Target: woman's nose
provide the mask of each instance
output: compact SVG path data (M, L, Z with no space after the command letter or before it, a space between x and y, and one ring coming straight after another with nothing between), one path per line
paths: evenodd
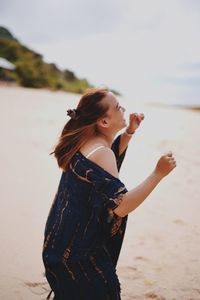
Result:
M123 107L122 108L122 109L125 113L126 109Z

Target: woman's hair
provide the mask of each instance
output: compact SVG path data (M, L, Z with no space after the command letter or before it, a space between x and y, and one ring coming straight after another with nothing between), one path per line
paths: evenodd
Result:
M92 88L88 89L83 93L76 109L75 108L76 116L69 119L63 128L58 142L54 147L54 151L49 154L54 154L55 158L56 157L58 165L61 168L65 171L67 170L70 161L73 156L82 146L88 139L96 135L99 133L97 124L96 123L97 120L105 116L109 106L100 102L106 96L109 91L108 87L103 87L99 88Z

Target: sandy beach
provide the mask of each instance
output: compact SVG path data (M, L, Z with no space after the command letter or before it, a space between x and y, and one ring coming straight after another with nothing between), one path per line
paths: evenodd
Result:
M124 183L129 191L145 179L153 170L160 156L170 150L174 153L178 165L169 176L165 177L147 199L135 210L128 217L128 223L125 237L117 268L122 290L122 300L141 299L172 300L200 300L200 223L199 219L200 203L199 199L200 191L200 112L187 109L150 105L119 97L119 101L126 107L127 121L129 112L145 113L145 119L133 137L129 144L125 160L120 172L120 178ZM69 108L75 108L81 96L68 93L12 87L0 86L1 118L0 116L1 152L0 158L1 164L1 208L0 212L1 224L0 228L1 238L0 251L1 257L0 280L0 300L45 300L48 293L49 287L44 276L44 270L41 255L45 222L60 179L61 173L53 156L48 156L56 142L61 130L68 119L65 112Z

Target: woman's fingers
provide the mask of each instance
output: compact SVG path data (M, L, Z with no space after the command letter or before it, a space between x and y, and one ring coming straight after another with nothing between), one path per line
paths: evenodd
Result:
M177 161L173 160L168 161L172 164L176 164L176 162Z
M137 118L144 119L144 114L143 113L137 114L139 113L133 113L133 116Z
M172 166L176 167L176 161L174 157L173 156L172 152L169 152L167 156L168 161Z
M172 155L172 151L168 151L168 154L167 152L166 156L171 157L172 157L173 153Z
M169 174L176 166L176 162L173 156L171 151L170 151L166 154L161 156L156 166L156 172L158 172L163 177Z
M136 117L139 121L140 123L144 118L144 114L137 114L136 112L135 116L136 114Z
M171 158L173 159L169 159L169 162L175 162L175 159Z
M144 118L144 114L132 113L131 113L129 117L130 122L136 122L138 125L139 126L141 122Z
M176 161L173 155L172 151L168 151L164 156L168 161L171 165L175 167L176 165Z
M143 113L141 113L140 116L141 119L145 119L143 118L145 117Z

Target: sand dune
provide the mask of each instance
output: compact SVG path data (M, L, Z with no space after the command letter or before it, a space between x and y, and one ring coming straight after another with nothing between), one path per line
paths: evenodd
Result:
M133 103L128 99L120 99L127 109L126 116L133 111L145 113L145 120L132 139L120 174L120 178L130 190L150 174L160 156L169 150L173 152L177 161L177 166L171 174L160 182L159 186L152 193L145 202L129 215L127 230L118 265L118 273L121 284L123 300L140 299L173 300L200 300L200 226L199 217L200 203L199 199L200 191L199 179L200 175L200 112L182 109L151 106L144 103ZM68 93L0 86L1 114L0 122L1 138L1 208L0 212L1 222L0 232L1 236L0 300L25 300L45 299L49 289L45 279L41 255L44 228L47 215L59 182L61 173L57 166L54 158L48 155L67 119L66 112L67 108L74 108L81 96Z

